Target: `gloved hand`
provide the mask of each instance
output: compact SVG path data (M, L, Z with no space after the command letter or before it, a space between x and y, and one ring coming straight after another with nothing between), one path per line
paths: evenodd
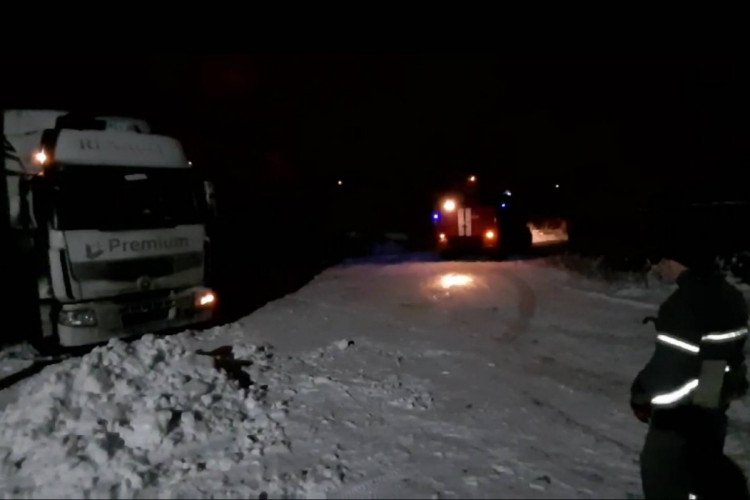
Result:
M630 404L634 414L641 422L648 423L651 417L652 408L650 404L638 404L631 401Z

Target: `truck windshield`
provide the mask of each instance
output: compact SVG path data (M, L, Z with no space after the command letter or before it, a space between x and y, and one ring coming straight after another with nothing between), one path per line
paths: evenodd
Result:
M56 217L58 229L84 229L117 230L163 227L171 227L176 225L201 223L204 215L204 198L200 189L201 185L193 171L186 169L157 169L78 166L61 166L50 173L51 201Z

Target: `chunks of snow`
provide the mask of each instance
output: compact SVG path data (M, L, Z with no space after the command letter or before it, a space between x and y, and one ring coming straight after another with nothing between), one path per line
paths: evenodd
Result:
M274 411L271 419L253 391L245 391L222 371L214 368L210 357L199 355L187 349L182 336L160 338L148 335L132 343L114 340L78 359L71 359L47 370L34 383L25 386L16 402L6 407L0 426L0 446L3 471L10 471L27 486L21 490L36 496L58 497L105 496L128 496L148 486L159 486L160 476L180 475L185 468L196 471L202 469L225 472L248 461L254 452L273 446L283 450L287 446L282 424L285 412ZM244 359L265 358L266 353L249 346L235 346ZM200 455L187 452L192 449L201 449Z

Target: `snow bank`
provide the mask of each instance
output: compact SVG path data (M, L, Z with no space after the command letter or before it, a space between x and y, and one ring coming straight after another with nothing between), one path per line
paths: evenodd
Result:
M43 373L37 383L25 386L16 402L7 407L0 422L0 476L5 497L132 497L149 486L161 496L169 496L176 491L167 484L159 484L160 478L169 478L172 484L215 472L227 472L236 467L250 468L255 457L273 452L284 452L289 446L283 431L284 409L282 404L266 405L262 376L270 363L267 348L245 345L234 348L234 358L248 361L251 382L247 390L215 368L213 357L194 353L186 348L185 336L161 338L149 335L131 344L115 340L79 359L68 360ZM259 483L256 490L250 485L241 493L257 497L263 485Z
M34 358L40 354L28 343L22 343L3 348L0 352L0 378L8 377L32 365Z

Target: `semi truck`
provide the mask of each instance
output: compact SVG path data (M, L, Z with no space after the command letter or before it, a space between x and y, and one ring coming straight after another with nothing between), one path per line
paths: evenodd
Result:
M2 271L6 293L3 303L7 338L11 336L49 345L72 347L99 343L111 339L208 323L213 317L217 303L216 293L205 286L209 240L206 227L212 196L211 185L201 179L176 138L151 133L148 122L134 118L84 115L56 110L2 110L2 125L4 150L0 191L0 228L3 245Z

